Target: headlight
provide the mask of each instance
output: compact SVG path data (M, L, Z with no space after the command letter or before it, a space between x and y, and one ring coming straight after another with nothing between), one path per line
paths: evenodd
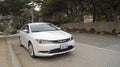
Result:
M41 44L46 44L53 43L47 40L40 40L36 39L37 42Z

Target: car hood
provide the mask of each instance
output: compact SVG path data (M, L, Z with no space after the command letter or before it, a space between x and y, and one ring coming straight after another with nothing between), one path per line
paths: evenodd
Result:
M61 30L58 31L48 31L40 32L32 33L32 37L35 39L49 40L57 40L69 38L72 36L70 34Z

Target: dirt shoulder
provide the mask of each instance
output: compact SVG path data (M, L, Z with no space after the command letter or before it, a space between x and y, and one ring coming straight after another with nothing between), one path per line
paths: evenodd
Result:
M10 58L9 51L7 43L6 38L0 38L0 67L10 67L11 66L10 63Z

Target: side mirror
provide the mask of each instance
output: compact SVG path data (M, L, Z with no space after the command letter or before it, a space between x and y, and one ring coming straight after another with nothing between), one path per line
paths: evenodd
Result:
M58 26L58 30L61 30L60 26L59 28Z
M24 30L21 31L28 33L28 30L24 29Z

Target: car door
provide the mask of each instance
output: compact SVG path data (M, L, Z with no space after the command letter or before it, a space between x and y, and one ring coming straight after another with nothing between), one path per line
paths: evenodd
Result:
M27 25L23 26L23 27L20 32L20 36L21 42L22 45L27 48L28 46L29 36L28 36L30 32L29 31L29 27L30 26Z

